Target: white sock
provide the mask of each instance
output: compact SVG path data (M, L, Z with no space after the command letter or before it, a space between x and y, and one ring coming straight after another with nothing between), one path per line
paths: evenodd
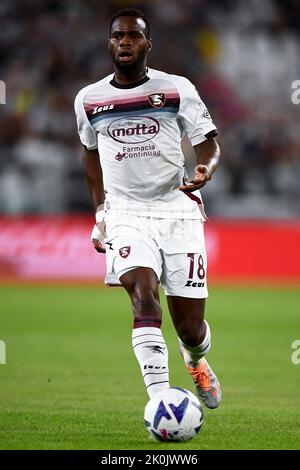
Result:
M144 327L140 328L134 328L132 332L132 343L135 355L139 363L149 397L152 398L156 393L170 387L169 386L168 351L160 328L152 327Z
M204 338L201 344L195 347L189 346L183 343L179 337L180 346L183 350L183 357L186 364L191 367L196 367L199 363L202 357L204 357L210 349L211 345L211 334L209 324L204 320L206 327L206 333Z

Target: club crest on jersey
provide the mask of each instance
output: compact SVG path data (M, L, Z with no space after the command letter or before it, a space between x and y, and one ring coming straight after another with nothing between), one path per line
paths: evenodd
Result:
M166 98L164 93L156 93L158 94L154 94L148 95L148 100L151 105L152 106L157 109L163 107L166 101Z
M129 256L130 252L130 246L126 246L124 247L123 247L119 249L119 253L122 258L127 258Z

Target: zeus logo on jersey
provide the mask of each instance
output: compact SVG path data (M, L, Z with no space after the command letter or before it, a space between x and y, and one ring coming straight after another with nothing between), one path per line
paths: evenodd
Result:
M106 111L114 109L114 104L109 104L111 105L98 106L93 108L92 116L93 115L100 113L104 111Z

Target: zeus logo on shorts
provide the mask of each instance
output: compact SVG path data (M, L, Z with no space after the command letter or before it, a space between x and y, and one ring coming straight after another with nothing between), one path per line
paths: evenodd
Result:
M124 247L123 247L119 249L119 253L122 258L127 258L129 256L130 252L130 246L126 246Z
M205 285L205 283L203 282L193 282L192 280L188 280L186 284L185 283L185 287L204 287Z

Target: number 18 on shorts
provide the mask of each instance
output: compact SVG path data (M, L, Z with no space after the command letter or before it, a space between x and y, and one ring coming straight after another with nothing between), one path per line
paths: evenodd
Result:
M203 253L187 253L168 255L170 254L165 254L165 265L162 273L161 284L164 289L166 295L179 296L193 298L206 298L208 295L206 277L207 262L206 261L206 254L204 250Z

